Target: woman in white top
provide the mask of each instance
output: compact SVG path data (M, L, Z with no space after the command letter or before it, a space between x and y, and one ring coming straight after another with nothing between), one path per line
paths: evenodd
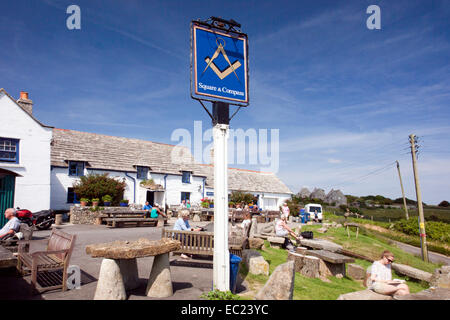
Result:
M282 210L282 215L285 215L286 217L286 219L288 219L290 212L290 210L288 206L287 207L287 203L283 203Z
M395 280L393 282L392 278L391 265L394 260L394 256L392 252L385 250L382 255L380 260L374 262L371 267L371 274L370 278L371 282L369 288L378 293L388 295L405 295L410 293L409 288L406 284L401 281Z
M281 237L287 237L289 234L293 236L297 241L301 239L302 239L302 237L297 235L287 224L286 222L287 218L284 214L281 214L281 218L277 220L275 227L275 230L276 236Z

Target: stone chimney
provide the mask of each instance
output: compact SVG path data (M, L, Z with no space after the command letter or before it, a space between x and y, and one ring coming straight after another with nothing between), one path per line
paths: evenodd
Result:
M21 91L20 93L20 97L17 101L18 104L27 112L31 115L32 115L33 108L33 104L32 100L28 99L28 92Z

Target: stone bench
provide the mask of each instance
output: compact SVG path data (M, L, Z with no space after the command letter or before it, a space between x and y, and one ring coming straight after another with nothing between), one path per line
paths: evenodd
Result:
M273 236L275 237L268 237L267 240L269 241L271 249L272 248L282 248L285 242L285 238L283 237L279 237Z
M325 250L338 253L342 251L343 247L330 241L322 239L300 239L300 244L304 247L310 248L318 250Z
M391 268L397 272L399 274L401 274L417 280L424 281L430 283L433 275L431 273L414 268L410 266L397 263L392 263Z
M369 289L359 291L343 294L339 296L337 300L393 300L392 296L379 294Z
M123 300L127 299L126 290L136 289L139 285L138 271L136 258L154 256L153 263L146 290L146 295L150 297L161 298L172 296L173 292L169 261L169 253L180 249L180 241L163 238L157 241L153 241L143 238L136 241L117 241L108 243L94 244L86 247L86 253L94 257L103 257L101 265L99 277L95 293L94 300Z
M329 276L335 276L344 277L346 274L346 270L345 263L352 263L355 261L354 259L337 253L324 250L310 250L306 252L306 254L317 257L321 260L321 275L326 277Z

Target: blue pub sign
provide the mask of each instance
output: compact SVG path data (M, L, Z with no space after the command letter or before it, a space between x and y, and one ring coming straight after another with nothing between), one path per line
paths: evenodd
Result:
M201 100L216 101L225 101L233 104L246 106L249 102L248 91L248 49L247 36L244 34L223 31L192 23L192 56L191 95Z

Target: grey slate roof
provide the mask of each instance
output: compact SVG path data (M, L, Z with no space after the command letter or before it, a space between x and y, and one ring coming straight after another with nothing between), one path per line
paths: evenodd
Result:
M53 138L51 152L51 165L59 167L68 167L68 161L87 161L87 168L119 171L136 172L136 165L150 167L150 171L156 173L179 174L183 171L191 171L193 175L206 177L206 186L214 187L213 166L196 163L189 150L171 145L149 141L82 132L71 130L54 128L53 133ZM228 173L229 189L253 192L263 192L292 194L292 192L275 174L241 169L229 168ZM171 161L173 152L175 161Z

